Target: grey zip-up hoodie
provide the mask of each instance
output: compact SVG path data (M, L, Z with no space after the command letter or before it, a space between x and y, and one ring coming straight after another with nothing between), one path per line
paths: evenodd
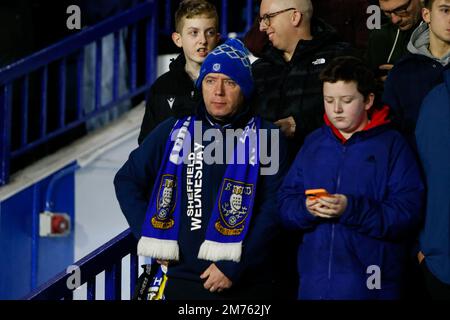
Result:
M430 42L429 27L427 23L423 23L417 27L412 34L410 41L407 47L408 51L414 54L422 55L430 58L438 62L444 66L448 65L450 62L450 52L445 56L441 58L438 58L432 55L429 49Z

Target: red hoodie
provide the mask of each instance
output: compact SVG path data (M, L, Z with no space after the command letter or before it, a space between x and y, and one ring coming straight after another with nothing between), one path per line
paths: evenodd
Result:
M390 110L389 106L385 105L380 109L374 108L369 110L369 114L370 122L360 131L366 131L371 129L391 122L387 119ZM328 125L336 136L343 144L347 142L347 140L335 126L331 122L325 112L324 117L325 124Z

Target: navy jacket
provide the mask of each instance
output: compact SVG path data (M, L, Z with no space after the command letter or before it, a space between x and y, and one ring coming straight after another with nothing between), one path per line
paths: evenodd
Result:
M416 141L426 178L427 192L427 202L425 224L420 237L420 248L424 254L427 267L439 280L450 285L450 69L444 73L446 81L431 91L424 101L418 120L416 130Z
M407 253L406 244L409 235L418 228L421 218L421 212L423 188L416 159L403 137L397 132L384 125L365 131L355 133L346 143L342 143L335 135L330 127L325 125L309 135L286 177L279 193L279 204L282 220L286 227L304 230L303 240L299 247L298 256L298 269L300 276L299 299L394 299L400 296L400 281ZM326 219L315 217L307 211L305 204L305 189L325 188L331 194L345 194L348 200L347 208L340 218ZM372 266L379 267L381 272L381 289L368 290L367 283L373 273Z
M243 251L240 263L225 261L215 262L219 269L229 278L233 281L234 286L240 283L269 283L274 271L273 239L279 234L280 226L276 203L276 192L281 184L283 176L287 169L285 157L286 151L286 146L281 134L276 127L268 122L262 121L262 129L277 130L281 139L279 144L280 166L278 172L274 175L260 175L258 179L255 202L250 227L243 244ZM131 153L128 160L118 172L114 180L116 194L123 212L134 234L138 239L141 235L141 228L144 220L149 198L163 157L167 140L176 119L170 118L155 128L137 149ZM181 221L178 241L180 250L180 261L176 264L171 262L168 273L169 277L201 282L199 277L212 262L197 259L199 248L204 239L212 209L215 204L226 168L226 164L217 164L209 165L203 162L202 179L202 220L200 229L191 231L191 219L187 214L187 198L186 183L183 184L182 199ZM249 119L248 115L241 115L232 122L231 127L236 128L243 128ZM203 131L212 128L212 124L201 115ZM187 166L184 164L182 176L185 182ZM225 156L226 141L223 142Z
M390 106L393 116L393 121L399 131L403 133L412 146L415 147L414 131L419 113L420 107L426 95L438 84L442 83L442 72L449 67L444 67L438 62L426 56L415 54L409 54L398 62L390 72L384 86L383 102Z

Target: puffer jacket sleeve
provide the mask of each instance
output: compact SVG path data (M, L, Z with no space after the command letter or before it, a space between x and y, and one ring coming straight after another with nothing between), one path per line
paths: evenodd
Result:
M286 228L295 230L300 229L304 230L307 229L311 229L315 227L319 220L319 219L307 211L306 206L306 200L303 176L303 155L305 152L306 147L303 147L298 154L287 174L281 187L278 193L278 201L279 211L282 223Z
M114 184L117 198L123 213L135 237L140 239L142 225L144 222L146 212L153 187L154 181L156 179L161 162L164 155L165 145L169 136L170 131L175 121L174 119L169 119L156 128L143 142L138 148L131 152L127 161L119 170L114 179Z
M338 222L353 228L359 232L374 238L392 240L401 239L411 235L419 227L423 217L424 191L424 187L418 165L414 155L406 141L398 133L398 135L391 148L392 155L390 159L388 184L386 194L382 201L378 201L362 196L346 195L348 200L347 208L341 217Z

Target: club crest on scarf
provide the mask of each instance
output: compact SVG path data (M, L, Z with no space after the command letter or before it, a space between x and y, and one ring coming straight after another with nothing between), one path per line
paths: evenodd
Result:
M157 211L151 220L153 227L157 229L162 229L164 230L172 228L174 224L173 213L175 209L177 192L176 183L176 175L166 174L162 177L157 199Z
M250 204L253 192L253 184L247 184L229 179L224 179L218 205L219 205L219 218L215 224L215 229L223 235L238 235L242 233L245 225L245 221L248 216Z

